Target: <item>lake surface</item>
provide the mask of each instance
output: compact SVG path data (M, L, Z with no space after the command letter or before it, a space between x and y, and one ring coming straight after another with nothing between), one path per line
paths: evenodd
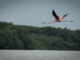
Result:
M0 60L80 60L80 51L62 51L48 50L0 50Z

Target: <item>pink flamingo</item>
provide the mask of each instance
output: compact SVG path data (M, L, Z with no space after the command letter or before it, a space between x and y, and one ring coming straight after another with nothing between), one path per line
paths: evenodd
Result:
M49 24L56 22L71 22L73 21L69 21L61 20L69 14L62 15L64 16L58 17L58 16L54 10L52 12L53 17L54 15L55 21L49 22L48 25ZM43 24L47 24L47 23L47 22L43 22Z

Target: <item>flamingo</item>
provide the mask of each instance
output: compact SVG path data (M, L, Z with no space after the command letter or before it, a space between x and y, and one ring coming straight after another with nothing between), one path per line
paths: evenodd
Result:
M52 14L53 15L55 19L56 20L48 23L49 24L56 22L73 22L71 21L61 20L69 14L62 15L64 16L59 17L53 9ZM43 24L47 24L47 22L43 22Z

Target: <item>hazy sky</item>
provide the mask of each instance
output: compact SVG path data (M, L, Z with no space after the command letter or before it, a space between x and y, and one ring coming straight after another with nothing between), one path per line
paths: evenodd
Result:
M44 27L42 26L47 26L58 27L65 28L65 27L69 29L80 29L80 18L79 20L80 16L80 0L0 0L0 21L4 21L11 22L15 24L24 25L35 26ZM69 15L62 20L71 20L75 21L73 23L69 22L64 22L49 24L42 24L42 22L49 22L54 20L54 17L52 16L52 12L53 8L59 16L61 16L67 13L69 13Z

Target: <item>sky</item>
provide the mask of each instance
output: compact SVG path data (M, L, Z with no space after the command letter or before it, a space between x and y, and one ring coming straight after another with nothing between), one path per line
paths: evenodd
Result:
M80 18L79 20L80 16L80 0L0 0L0 21L12 22L13 24L22 25L34 26L41 27L49 26L54 27L65 28L74 30L79 29L80 29ZM73 23L69 22L59 22L58 24L58 22L50 24L42 24L42 22L50 22L55 20L53 16L52 15L52 10L54 9L58 15L59 16L61 16L67 13L69 14L68 16L63 19L64 20L68 20L66 21L73 20Z

